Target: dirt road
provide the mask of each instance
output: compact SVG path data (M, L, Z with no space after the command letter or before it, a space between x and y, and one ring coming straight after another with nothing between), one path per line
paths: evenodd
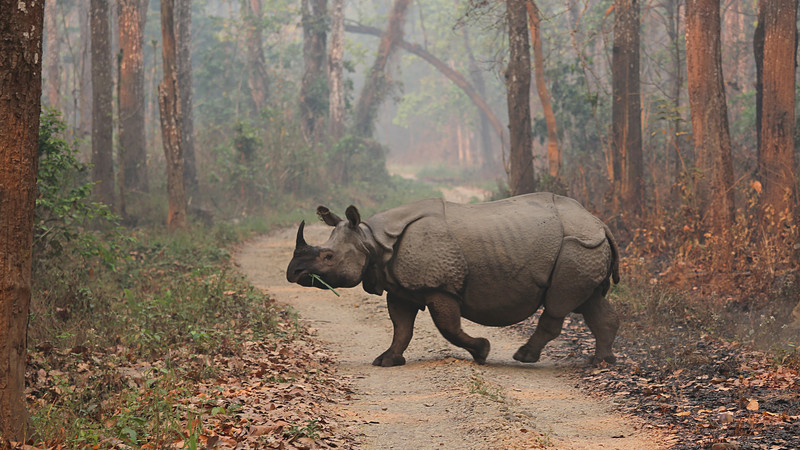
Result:
M545 357L540 363L528 365L518 363L510 357L526 339L506 330L484 327L464 321L464 329L468 334L489 338L492 348L486 366L475 365L466 351L451 345L437 332L427 312L418 315L413 341L405 354L406 366L390 368L372 367L371 361L387 348L391 339L391 326L384 299L366 294L361 288L339 289L340 298L329 291L290 285L285 278L285 269L291 257L296 230L291 228L248 242L236 257L237 263L255 285L266 290L273 298L294 308L309 327L315 329L319 338L338 359L338 374L352 380L355 393L351 400L337 405L343 416L358 418L363 448L426 449L430 448L461 449L528 448L587 449L654 449L666 447L664 438L645 428L637 419L617 413L609 400L589 397L574 387L575 382L566 377L567 369L558 367ZM327 226L306 226L305 238L313 245L323 243L331 231Z

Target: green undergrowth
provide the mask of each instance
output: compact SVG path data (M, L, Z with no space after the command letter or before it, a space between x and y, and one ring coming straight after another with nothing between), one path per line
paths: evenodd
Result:
M250 285L233 267L226 246L234 234L247 233L247 229L232 231L223 226L186 233L169 234L157 228L118 233L113 265L65 251L57 264L40 265L36 278L29 325L30 364L28 372L30 409L39 438L45 442L69 447L89 445L135 445L174 442L185 432L186 416L192 412L180 406L193 393L177 380L214 378L214 358L241 354L243 341L293 339L299 329L291 313L280 309L264 294ZM280 322L294 324L290 327L278 326Z

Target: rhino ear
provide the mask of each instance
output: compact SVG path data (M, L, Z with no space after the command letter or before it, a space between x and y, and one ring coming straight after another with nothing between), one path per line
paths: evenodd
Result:
M351 205L346 209L346 216L349 222L350 228L357 228L359 223L361 222L359 210L355 206Z
M330 226L336 226L342 219L335 214L330 211L327 207L320 205L317 209L317 214L320 219L325 223Z

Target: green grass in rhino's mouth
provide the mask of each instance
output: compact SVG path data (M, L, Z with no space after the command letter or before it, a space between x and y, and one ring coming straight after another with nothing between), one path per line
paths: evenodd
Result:
M333 292L336 296L340 296L336 290L323 280L322 279L319 275L313 273L308 275L312 278L312 285L313 287L314 283L315 280L319 282Z

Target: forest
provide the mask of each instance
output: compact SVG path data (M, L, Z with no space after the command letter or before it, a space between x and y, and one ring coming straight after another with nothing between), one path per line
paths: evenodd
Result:
M356 204L365 216L418 199L436 196L459 202L491 201L532 192L551 192L573 198L608 225L620 246L622 281L608 295L622 317L617 365L575 363L592 345L576 317L547 356L593 395L611 396L665 439L656 448L800 448L800 233L798 193L797 88L798 1L794 0L430 0L0 0L0 357L0 447L32 448L363 448L370 434L331 412L330 398L357 397L358 390L338 375L336 356L317 340L300 310L249 278L239 258L259 239L312 220L318 204L339 211ZM519 448L570 448L543 427L519 426ZM510 396L486 388L491 372L470 373L468 395L499 404Z

